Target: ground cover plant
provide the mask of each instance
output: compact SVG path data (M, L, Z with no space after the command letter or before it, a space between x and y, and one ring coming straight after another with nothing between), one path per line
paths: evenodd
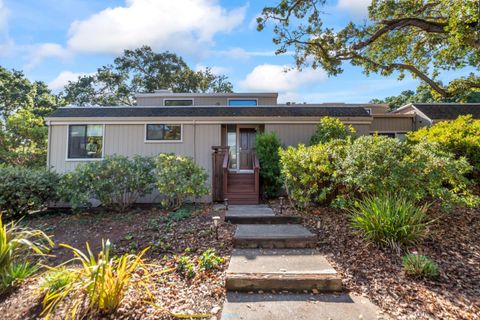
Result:
M255 146L255 151L258 158L261 170L260 171L261 185L263 189L263 193L268 197L274 197L279 193L282 187L283 183L280 166L279 151L278 151L281 146L280 138L273 132L268 133L261 133L256 135Z
M54 201L58 199L57 188L59 181L59 176L54 172L43 169L34 169L23 167L0 167L0 210L7 216L13 216L17 218L28 213L28 211L44 209L49 201Z
M402 265L404 270L407 275L416 278L433 278L438 277L439 273L439 269L437 264L426 256L412 253L408 253L402 257Z

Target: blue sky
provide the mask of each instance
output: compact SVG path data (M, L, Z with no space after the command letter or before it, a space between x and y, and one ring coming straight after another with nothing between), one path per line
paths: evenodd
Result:
M46 81L56 92L69 80L75 79L78 75L92 73L99 67L109 63L126 48L135 48L144 44L149 45L157 51L169 50L182 56L193 69L211 67L214 72L226 74L234 85L235 91L279 91L280 101L313 102L367 102L372 99L398 94L403 90L416 88L419 82L408 77L400 82L394 77L365 76L360 68L345 65L345 72L337 77L327 77L323 71L307 69L301 72L295 70L285 73L284 69L293 63L293 58L288 55L275 56L271 28L261 32L256 32L254 20L264 6L275 4L275 0L263 1L217 0L0 0L0 65L24 71L30 79ZM331 26L340 27L350 20L363 20L369 0L331 0L326 10L325 22Z

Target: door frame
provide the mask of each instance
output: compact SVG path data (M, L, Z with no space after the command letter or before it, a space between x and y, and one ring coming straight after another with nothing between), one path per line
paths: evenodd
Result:
M255 129L257 134L258 133L260 129L260 125L256 124L236 124L236 143L237 147L236 154L237 169L231 169L230 171L236 172L239 173L252 173L254 172L253 168L251 169L240 169L240 129L242 128L251 129Z

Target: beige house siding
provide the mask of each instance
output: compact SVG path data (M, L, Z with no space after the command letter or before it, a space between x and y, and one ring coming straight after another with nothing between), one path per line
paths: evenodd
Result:
M370 132L406 132L414 130L414 121L412 117L394 117L390 116L384 117L378 117L374 117L374 118L370 128Z
M250 97L231 97L233 98L215 96L209 97L193 97L195 107L196 106L203 106L207 105L211 106L220 105L228 105L228 99L258 99L258 105L274 105L277 103L277 99L274 97L257 97L253 95ZM188 97L182 98L177 97L173 98L165 96L156 96L152 97L137 97L137 106L163 106L164 99L192 99L192 97Z

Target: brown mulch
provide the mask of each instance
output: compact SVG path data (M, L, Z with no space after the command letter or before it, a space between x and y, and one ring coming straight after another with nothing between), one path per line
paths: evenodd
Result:
M308 228L316 232L316 220L321 220L318 246L319 250L327 255L328 259L343 276L345 289L367 296L387 313L395 319L480 319L480 209L457 209L447 214L441 213L438 208L431 208L429 214L437 220L431 227L430 236L421 245L410 249L433 259L440 266L440 277L435 280L415 280L405 275L401 265L401 254L377 247L364 241L361 236L353 232L349 226L347 213L343 210L330 208L318 208L309 213L303 213L287 208L283 214L302 215ZM279 213L279 202L271 202L272 208Z
M129 252L133 253L149 247L144 259L147 263L153 264L151 272L155 272L176 267L174 256L187 255L194 259L209 248L215 249L218 255L225 258L224 263L217 269L206 271L197 270L196 276L192 280L174 271L155 276L155 281L149 287L154 299L153 303L145 303L146 296L132 290L128 292L117 312L107 317L113 319L171 319L169 312L184 314L217 314L221 308L225 294L224 284L225 274L232 248L233 225L222 223L219 229L219 240L216 240L215 232L212 226L212 216L217 215L224 216L222 211L214 212L211 206L199 206L190 218L177 222L166 222L164 218L168 213L157 208L143 209L136 209L126 213L116 213L101 211L93 211L76 214L55 213L31 218L26 221L30 227L41 229L52 235L56 245L52 253L56 256L49 258L46 264L57 265L72 258L71 254L67 249L57 246L62 242L84 250L87 240L95 254L101 249L102 239L109 239L114 245L114 254L118 255ZM0 319L37 319L42 309L41 304L42 293L37 289L42 275L27 280L9 292L0 297Z

